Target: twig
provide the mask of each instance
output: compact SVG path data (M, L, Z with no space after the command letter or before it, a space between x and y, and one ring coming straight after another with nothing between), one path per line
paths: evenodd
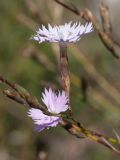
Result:
M27 105L24 99L21 98L18 93L13 91L9 89L4 90L3 92L6 96L14 101L15 101L20 104L25 105Z
M16 91L17 91L17 87L15 83L11 83L11 82L5 79L0 75L0 82L3 83L7 84L7 85Z
M103 135L95 131L91 131L84 128L81 124L77 122L78 123L71 123L71 122L67 120L64 120L60 122L60 125L65 129L71 134L77 137L77 138L81 138L81 133L86 137L87 137L96 142L114 151L119 154L120 154L120 151L115 148L110 142L119 144L119 140L117 139L111 138ZM83 136L82 138L84 138Z
M114 128L113 131L115 135L119 142L120 144L120 137Z
M112 28L110 20L109 10L108 6L107 6L102 2L100 6L100 11L102 22L104 32L111 37L112 35L111 36L112 32Z
M78 15L79 15L79 13L78 9L74 6L72 5L70 6L58 0L53 0L56 2L67 9L73 12Z

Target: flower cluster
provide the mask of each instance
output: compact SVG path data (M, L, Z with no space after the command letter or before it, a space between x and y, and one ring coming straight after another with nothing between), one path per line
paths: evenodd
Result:
M53 92L51 88L49 90L45 89L44 93L42 93L42 100L44 104L45 104L47 108L50 113L58 114L62 112L65 112L68 108L68 104L67 106L68 101L68 97L65 92L65 91L60 92L59 90L58 94L56 94ZM43 129L56 126L60 122L61 118L56 116L50 116L43 114L43 112L41 110L32 108L28 110L28 116L31 117L36 125L36 130L38 131L42 131Z
M93 28L92 23L87 23L84 25L79 24L81 23L77 23L77 22L72 25L72 22L68 22L70 23L65 23L65 25L56 26L52 27L49 23L48 26L48 30L46 27L42 25L42 29L39 28L36 32L36 35L35 35L31 38L34 39L34 40L40 42L38 43L47 42L61 42L59 41L66 42L74 42L79 41L82 35L85 34L89 33L93 31Z
M79 41L82 35L89 33L93 31L93 28L92 23L87 23L84 25L79 24L81 23L76 23L72 24L72 22L68 22L70 23L65 23L65 25L56 26L52 27L49 23L48 26L48 30L43 24L41 30L40 28L36 31L36 35L35 35L31 38L40 43L45 42L58 42L61 44L65 43L63 44L67 45L66 42L74 42ZM58 92L57 96L50 88L48 91L46 88L44 93L42 93L42 100L44 104L45 104L49 112L55 114L53 115L58 114L62 112L65 112L68 108L68 99L69 99L65 92L66 91ZM49 116L44 114L41 110L32 108L28 110L28 116L31 117L36 125L37 132L38 131L42 131L43 129L56 126L61 121L61 117L55 116ZM63 45L60 45L60 48L64 49ZM64 53L66 51L65 49ZM62 42L64 43L61 43Z

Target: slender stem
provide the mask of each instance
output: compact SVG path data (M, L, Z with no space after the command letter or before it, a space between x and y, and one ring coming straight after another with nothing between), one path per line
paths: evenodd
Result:
M70 105L70 77L69 66L67 52L67 44L65 42L61 42L59 43L60 49L60 68L62 83L63 89L65 90L67 95L68 95L69 99L69 112L71 116L72 112Z

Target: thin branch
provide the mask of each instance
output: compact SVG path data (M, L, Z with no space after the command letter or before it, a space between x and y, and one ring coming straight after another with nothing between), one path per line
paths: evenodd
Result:
M13 91L9 89L4 90L3 92L6 96L14 101L15 101L20 104L25 105L27 105L26 101L20 97L18 93Z
M61 126L65 129L71 134L77 137L77 138L81 138L81 134L83 135L82 138L84 138L84 136L89 138L94 141L112 150L119 154L120 154L120 151L115 148L111 143L114 143L119 144L119 140L117 139L111 138L99 133L95 131L91 131L84 128L79 122L73 123L67 120L62 120L60 123Z
M115 135L119 142L120 144L120 137L114 128L113 131Z
M58 0L53 0L65 8L73 12L78 15L79 15L79 12L77 8L73 5L68 5Z
M108 6L107 6L103 3L101 3L100 7L100 11L102 22L104 32L111 37L112 35L111 36L112 32L112 28L110 20L109 10Z
M2 78L4 77L0 75L0 82L6 84L7 85L16 91L17 91L17 87L15 83L12 83L4 78Z

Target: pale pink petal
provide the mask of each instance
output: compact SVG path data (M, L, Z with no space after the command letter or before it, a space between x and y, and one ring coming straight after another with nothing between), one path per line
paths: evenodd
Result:
M38 127L42 129L41 130L45 128L57 126L56 125L59 123L60 119L59 117L52 116L48 116L42 113L43 112L38 109L31 108L30 110L29 108L28 115L28 116L32 118L34 122L35 125L40 126Z
M57 96L54 92L53 92L51 88L50 87L48 91L46 88L43 94L42 92L42 97L43 95L42 100L44 104L45 104L48 109L48 111L54 113L58 113L66 111L68 108L68 104L67 106L68 100L68 96L66 96L65 91L60 92L59 91Z

